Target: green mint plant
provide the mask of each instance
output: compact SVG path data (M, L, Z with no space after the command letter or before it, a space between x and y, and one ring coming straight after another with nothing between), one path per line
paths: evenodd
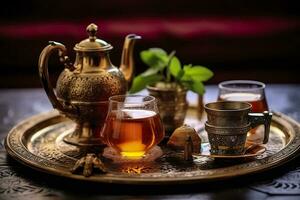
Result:
M160 48L152 48L143 51L139 54L142 60L149 68L144 72L134 78L131 88L129 91L131 93L135 93L144 89L148 85L153 85L159 82L170 83L175 83L188 89L198 94L203 95L205 91L204 87L203 82L209 80L213 76L213 72L207 68L203 66L197 65L194 66L190 64L188 65L182 65L179 59L175 55L175 51L173 51L169 54L164 50Z

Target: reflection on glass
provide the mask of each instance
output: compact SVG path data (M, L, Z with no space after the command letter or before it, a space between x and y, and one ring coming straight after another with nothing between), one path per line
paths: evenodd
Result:
M220 82L219 86L219 91L218 100L223 101L244 101L250 103L252 106L252 112L259 112L268 111L268 107L267 102L265 96L265 84L257 81L235 80L231 81Z
M164 130L162 122L159 115L155 98L151 96L133 95L117 95L119 96L114 96L109 99L109 109L102 135L106 138L108 145L118 151L122 156L131 157L141 157L150 149L161 141L164 137Z

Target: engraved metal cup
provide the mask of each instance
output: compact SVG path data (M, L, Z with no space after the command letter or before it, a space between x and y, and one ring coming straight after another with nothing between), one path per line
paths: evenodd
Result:
M211 151L210 149L211 154L224 155L238 155L243 154L244 150L244 148L247 136L247 133L251 128L250 122L248 125L239 127L220 127L211 125L207 123L205 125L205 130L207 131L208 135L209 142L211 147Z
M205 125L205 128L208 134L208 138L211 145L211 153L216 154L242 154L244 150L245 143L248 131L253 128L257 127L258 125L263 124L265 128L264 133L264 137L263 142L264 144L268 142L272 115L273 114L266 111L262 113L251 113L252 105L246 102L232 102L228 101L226 102L217 102L209 103L204 106L206 111L208 120Z

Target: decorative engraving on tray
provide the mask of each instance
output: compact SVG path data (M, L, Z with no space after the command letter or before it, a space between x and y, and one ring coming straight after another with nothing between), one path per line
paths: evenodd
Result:
M287 159L294 156L300 148L300 131L299 124L282 115L281 118L275 115L274 119L279 128L282 123L289 124L288 131L284 132L276 127L271 128L270 141L267 145L267 151L256 158L239 160L227 162L221 162L207 157L194 156L194 162L184 162L182 152L175 152L164 148L165 155L160 158L155 162L150 163L146 163L141 166L116 165L108 161L105 164L109 170L107 174L98 174L93 176L89 179L84 179L103 182L125 182L132 183L152 181L158 183L162 181L198 181L212 179L216 177L223 178L231 177L254 172L258 170L264 170L277 165ZM82 179L79 175L74 175L69 172L70 167L79 159L84 152L75 146L67 144L62 141L63 136L67 134L74 127L73 123L62 118L57 122L48 124L45 128L41 128L41 124L57 115L45 114L35 120L30 119L19 125L11 131L6 141L8 152L19 160L49 173L78 178ZM199 134L206 134L203 131ZM39 136L36 135L39 131Z

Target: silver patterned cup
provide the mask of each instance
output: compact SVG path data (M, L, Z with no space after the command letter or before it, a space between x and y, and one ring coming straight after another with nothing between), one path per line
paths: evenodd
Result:
M205 128L208 134L208 138L211 146L211 153L221 155L238 155L243 153L247 135L247 132L261 124L265 126L264 138L263 142L264 144L268 142L272 115L273 114L266 111L262 113L251 113L251 104L244 102L232 102L228 101L226 102L217 102L209 103L204 106L206 111L208 120L205 125Z

